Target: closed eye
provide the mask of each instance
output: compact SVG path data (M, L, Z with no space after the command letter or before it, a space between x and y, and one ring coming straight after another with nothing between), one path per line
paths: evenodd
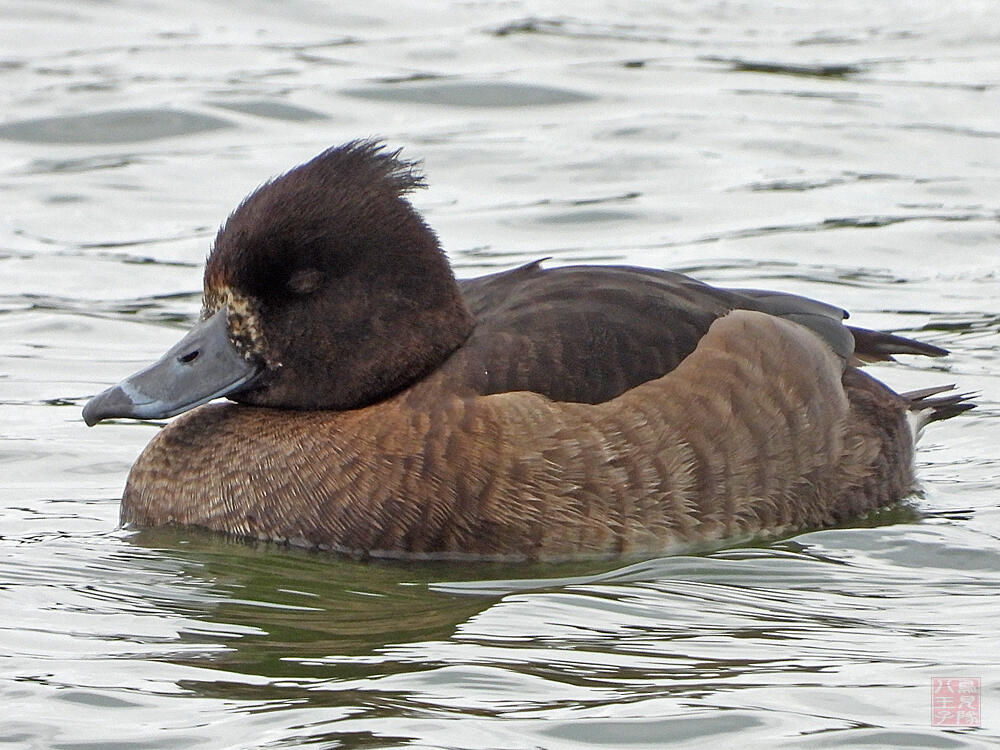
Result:
M289 291L298 294L306 294L314 291L321 286L324 280L324 273L318 269L312 268L296 270L290 277L286 285Z

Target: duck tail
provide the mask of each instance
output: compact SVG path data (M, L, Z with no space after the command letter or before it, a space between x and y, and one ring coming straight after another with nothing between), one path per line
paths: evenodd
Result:
M913 429L915 437L919 435L923 428L929 423L950 418L976 407L973 399L979 394L973 393L949 393L943 396L938 394L946 393L955 389L955 384L931 387L899 394L907 403L909 421Z

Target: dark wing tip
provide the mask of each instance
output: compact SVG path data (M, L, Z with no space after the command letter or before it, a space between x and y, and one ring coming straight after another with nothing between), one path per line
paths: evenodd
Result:
M855 356L862 361L892 361L895 354L905 354L936 357L946 356L950 352L943 348L908 338L889 333L850 326L848 327L855 340Z

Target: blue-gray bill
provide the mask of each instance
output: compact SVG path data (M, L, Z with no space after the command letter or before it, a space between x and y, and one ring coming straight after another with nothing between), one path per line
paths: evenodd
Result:
M216 398L230 394L248 384L260 372L260 365L243 357L232 343L228 327L228 309L224 306L212 316L196 325L158 361L92 398L83 409L83 418L89 427L104 419L119 417L139 419L163 418L179 414Z

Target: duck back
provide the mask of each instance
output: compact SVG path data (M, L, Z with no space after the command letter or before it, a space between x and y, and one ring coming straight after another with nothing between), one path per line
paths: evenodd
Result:
M505 272L459 282L463 297L477 324L469 338L431 377L447 380L454 389L482 395L522 390L535 392L556 400L597 404L615 397L640 384L669 373L694 350L714 321L737 308L765 312L805 324L843 356L849 355L853 347L849 331L842 325L844 310L794 295L770 293L768 297L754 298L752 290L729 290L708 285L682 274L654 269L616 266L576 266L544 269L536 262Z

